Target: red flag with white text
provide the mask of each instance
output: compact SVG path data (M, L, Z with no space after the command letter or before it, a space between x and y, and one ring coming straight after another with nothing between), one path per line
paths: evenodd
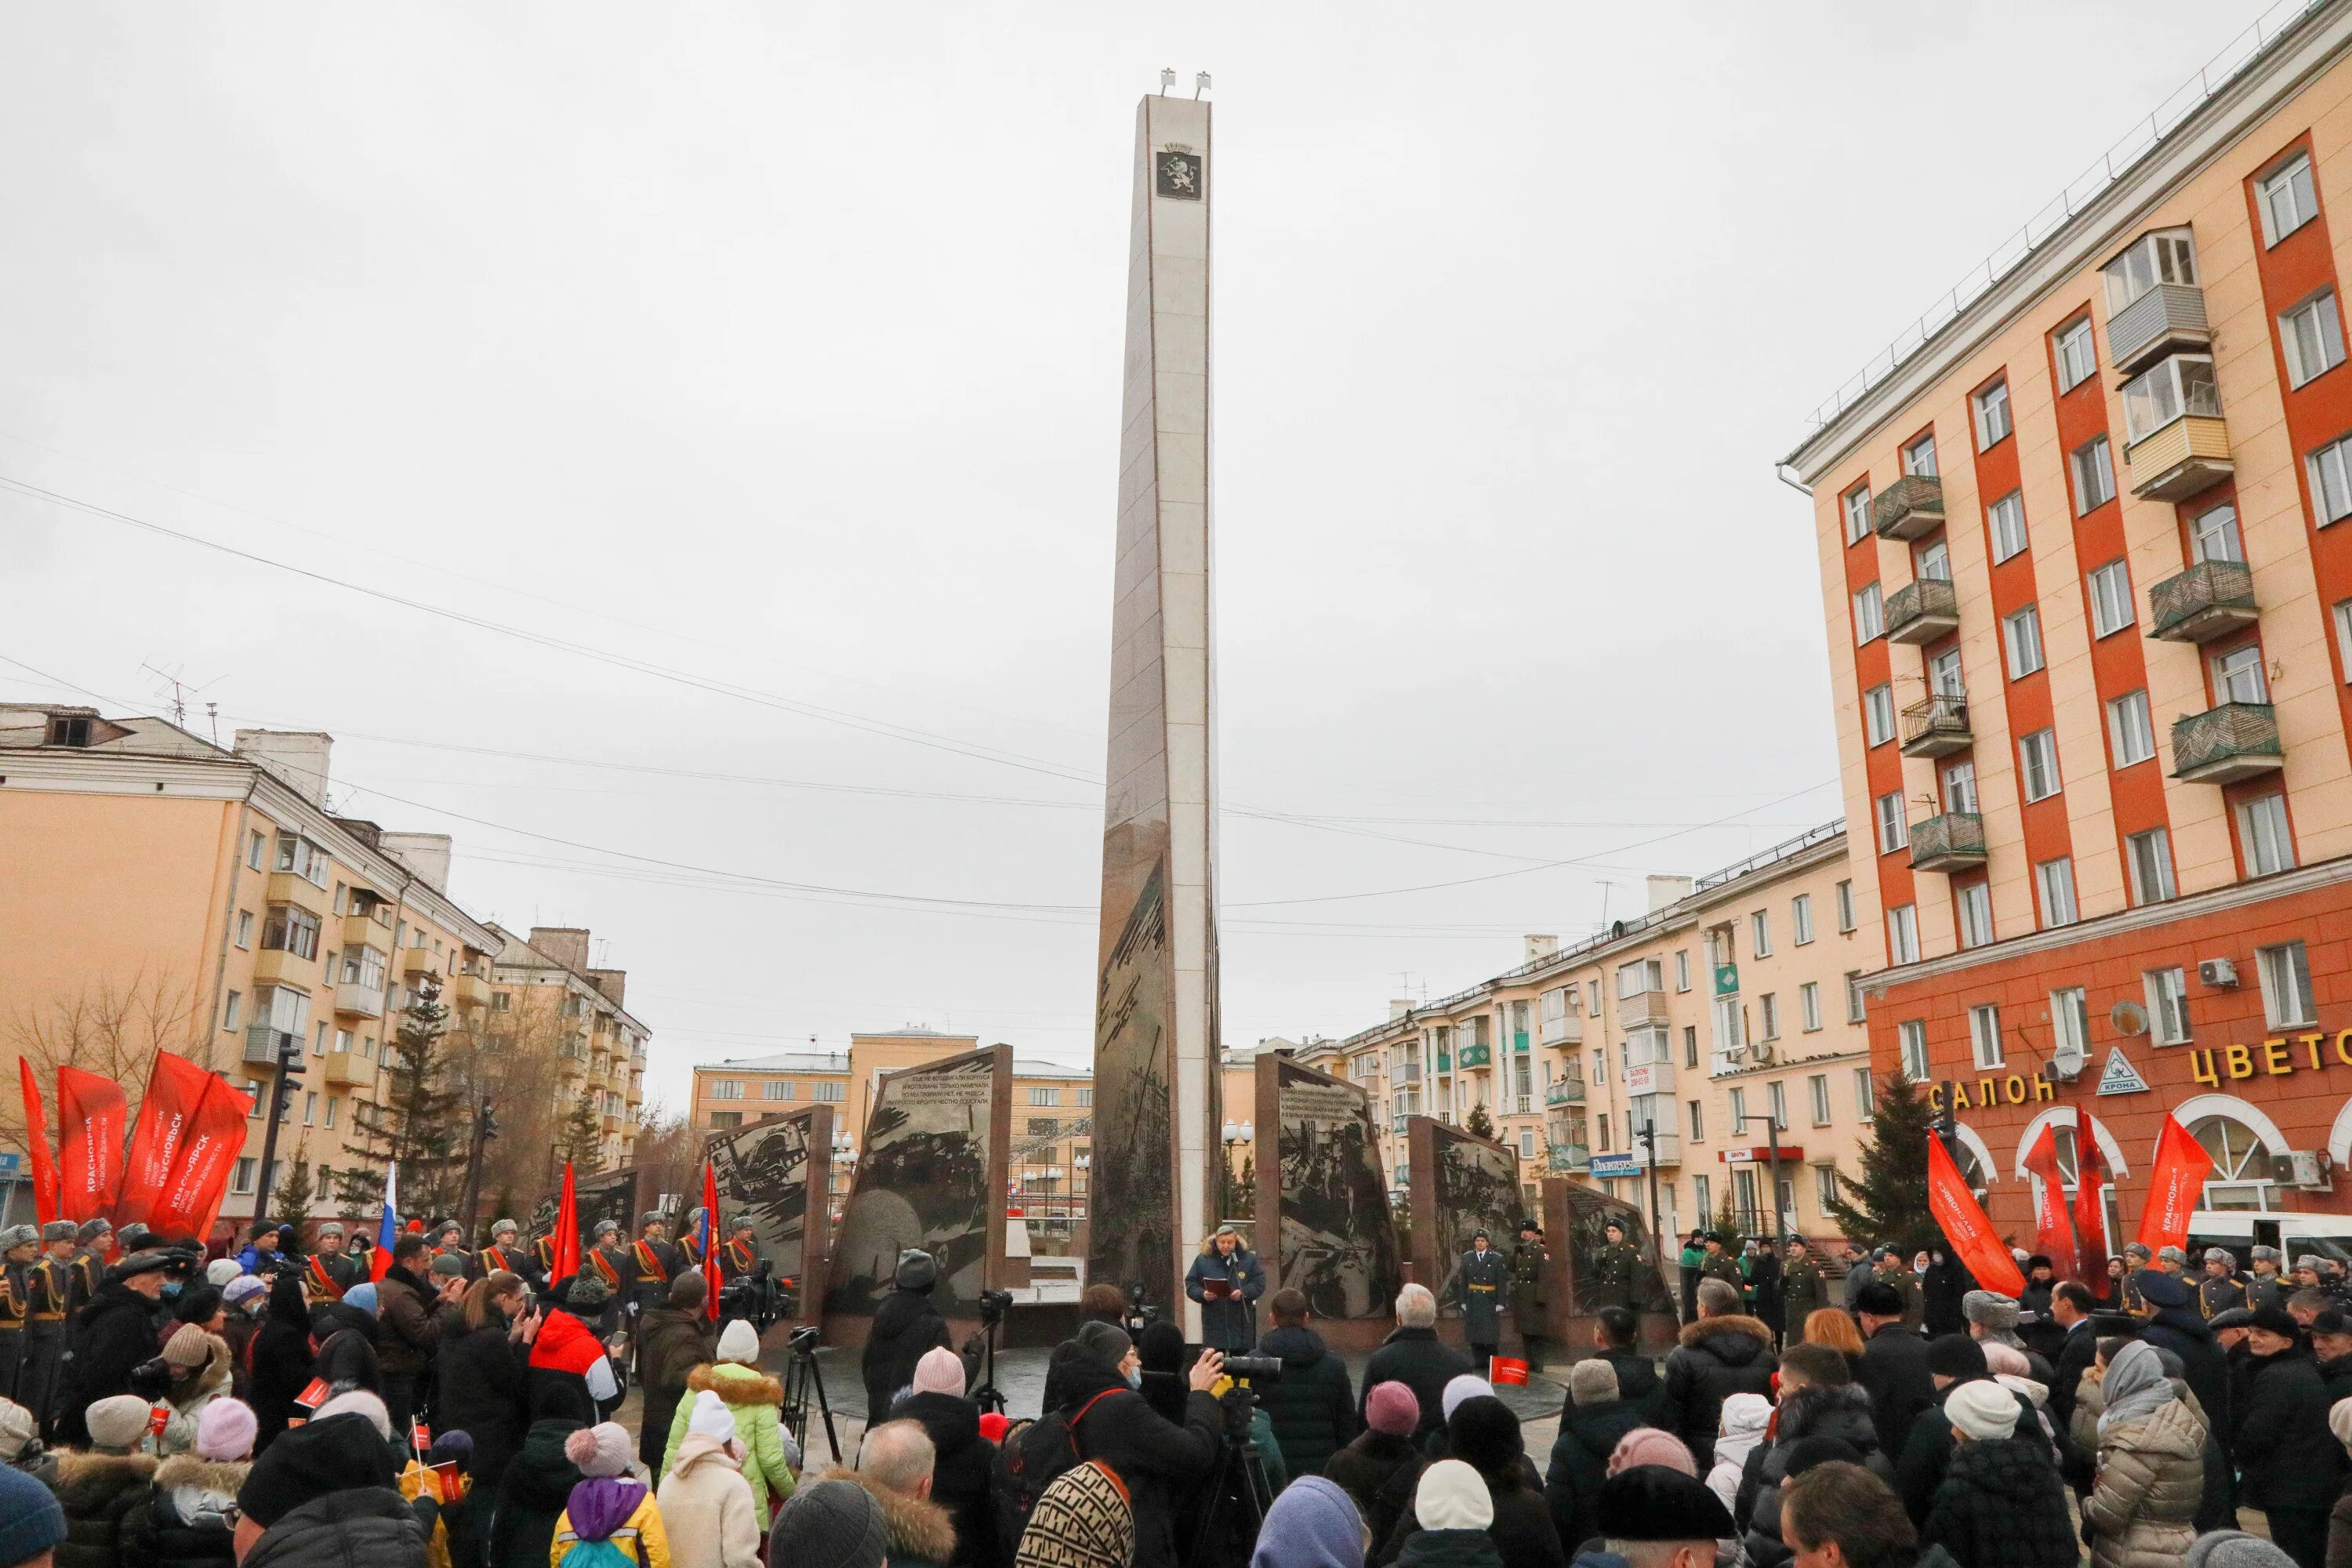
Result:
M124 1131L128 1121L126 1090L114 1080L79 1068L61 1066L57 1069L59 1150L58 1179L61 1216L81 1222L107 1215L113 1206L121 1179Z
M1928 1193L1931 1213L1944 1235L1948 1248L1965 1265L1983 1289L2015 1299L2022 1295L2025 1282L2013 1257L1999 1240L1989 1219L1939 1139L1930 1136L1928 1145Z
M212 1075L194 1061L168 1051L158 1051L124 1159L120 1190L114 1206L115 1223L149 1222L162 1197Z
M704 1215L698 1241L702 1251L706 1279L706 1311L709 1321L717 1322L720 1316L719 1300L722 1276L718 1200L714 1165L706 1160L703 1203Z
M58 1217L58 1173L51 1159L45 1110L30 1059L19 1056L20 1084L37 1222L44 1227Z
M2027 1170L2041 1180L2035 1251L2048 1258L2058 1279L2076 1279L2078 1262L2074 1228L2070 1219L2056 1149L2056 1124L2047 1123L2021 1162Z
M2105 1221L2104 1158L2097 1142L2095 1120L2078 1109L2076 1145L2077 1189L2072 1212L2077 1248L2078 1278L2099 1296L2107 1292L2106 1258L2112 1247Z
M2215 1162L2172 1114L2168 1114L2161 1131L2137 1239L2154 1252L2167 1247L2186 1247L2193 1214L2200 1205L2203 1184Z
M147 1223L161 1235L185 1234L205 1241L219 1214L231 1173L246 1142L253 1101L217 1075L210 1078L176 1156L174 1166Z

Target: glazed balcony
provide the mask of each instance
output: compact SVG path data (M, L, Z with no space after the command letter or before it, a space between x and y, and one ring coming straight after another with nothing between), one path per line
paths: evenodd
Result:
M1914 758L1937 758L1969 748L1973 741L1967 700L1963 695L1938 693L1903 710L1901 716L1902 753Z
M2200 493L2231 476L2233 471L2225 424L2219 416L2189 415L2177 419L2126 449L2131 491L2142 499L2178 502Z
M1617 1024L1621 1028L1629 1029L1653 1026L1664 1026L1670 1022L1668 998L1664 992L1647 992L1638 995L1619 998L1617 1005Z
M346 947L373 947L388 953L392 948L393 927L387 912L380 919L378 915L355 910L341 918L341 944ZM388 910L388 906L376 905L379 910Z
M1987 854L1981 816L1975 813L1948 812L1912 825L1909 831L1910 868L1916 870L1949 873L1962 872L1984 866Z
M2186 782L2227 784L2281 769L2284 761L2273 708L2271 704L2232 702L2177 721L2172 728L2173 777Z
M2204 643L2253 623L2258 614L2249 565L2238 562L2207 561L2154 584L2149 590L2150 627L2147 635L2158 639Z
M1586 1103L1585 1085L1580 1079L1570 1079L1554 1081L1547 1089L1543 1098L1547 1106L1555 1106Z
M2126 376L2135 374L2173 352L2207 349L2211 340L2200 288L2189 284L2159 283L2109 318L2108 333L2110 357L2116 370Z
M1542 1043L1546 1046L1581 1045L1583 1037L1583 1019L1581 1015L1566 1015L1543 1020L1540 1031Z
M1906 475L1898 479L1873 501L1872 517L1874 531L1881 538L1902 541L1914 540L1945 524L1945 510L1939 479L1932 476Z
M338 1016L379 1019L383 1016L386 1000L384 989L379 985L370 985L354 982L346 982L336 986L334 1010Z
M490 984L485 976L470 973L461 973L452 978L449 988L451 1000L460 1008L482 1008L488 1006L490 997Z
M1885 609L1885 636L1889 642L1916 645L1934 641L1956 630L1959 625L1954 584L1945 579L1927 576L1912 583L1887 598Z
M1390 1074L1392 1086L1417 1085L1422 1081L1422 1068L1418 1062L1403 1062L1391 1068Z

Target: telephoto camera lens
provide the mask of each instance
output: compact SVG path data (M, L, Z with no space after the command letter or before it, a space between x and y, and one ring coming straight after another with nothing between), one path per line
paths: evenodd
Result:
M1281 1380L1284 1363L1277 1357L1249 1355L1227 1355L1223 1363L1223 1371L1235 1380L1273 1383Z

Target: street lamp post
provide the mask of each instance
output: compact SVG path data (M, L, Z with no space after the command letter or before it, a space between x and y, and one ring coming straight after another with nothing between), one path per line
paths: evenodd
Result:
M1654 1143L1655 1136L1654 1123L1653 1120L1643 1123L1636 1134L1643 1149L1646 1165L1649 1203L1649 1226L1652 1241L1655 1277L1663 1285L1663 1248L1659 1227L1659 1196Z
M1254 1125L1245 1121L1240 1122L1227 1121L1223 1125L1221 1138L1225 1151L1223 1200L1223 1205L1228 1212L1223 1216L1226 1221L1240 1217L1229 1212L1237 1205L1239 1184L1234 1163L1236 1149L1250 1145L1254 1141Z
M1776 1118L1769 1113L1747 1113L1738 1118L1738 1134L1744 1136L1746 1123L1760 1119L1766 1121L1768 1130L1769 1196L1773 1211L1773 1226L1776 1252L1784 1256L1787 1243L1785 1214L1780 1204L1778 1189L1778 1175L1780 1154L1777 1137L1778 1126Z

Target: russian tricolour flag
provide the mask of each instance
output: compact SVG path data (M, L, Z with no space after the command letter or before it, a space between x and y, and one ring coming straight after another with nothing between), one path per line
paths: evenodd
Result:
M370 1274L372 1281L381 1282L392 1265L394 1249L399 1235L399 1221L396 1210L396 1163L387 1165L386 1177L377 1243L370 1257Z

